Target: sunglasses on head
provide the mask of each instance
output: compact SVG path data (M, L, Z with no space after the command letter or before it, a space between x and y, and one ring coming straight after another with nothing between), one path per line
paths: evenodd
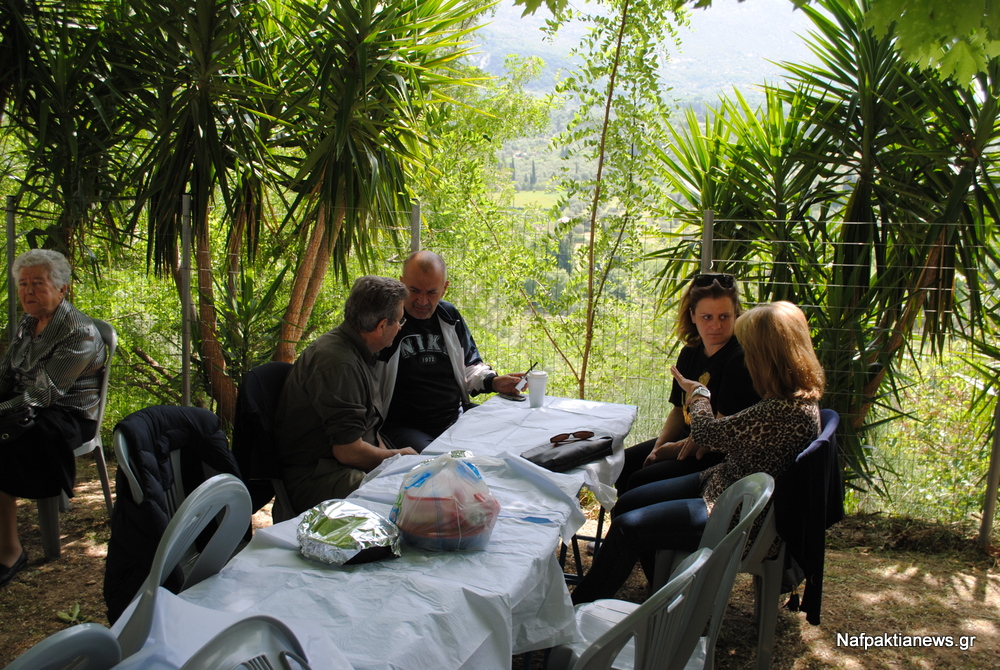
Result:
M550 438L550 443L557 444L574 440L579 440L588 439L594 436L595 432L586 430L578 431L570 433L562 433Z
M722 288L727 289L735 287L735 276L725 273L703 273L695 276L692 281L694 287L706 287L710 286L717 281Z

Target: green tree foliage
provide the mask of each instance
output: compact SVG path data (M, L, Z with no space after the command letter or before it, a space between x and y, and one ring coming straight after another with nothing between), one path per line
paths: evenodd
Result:
M490 311L503 312L529 307L522 287L523 279L539 271L536 255L523 252L522 217L512 209L514 189L509 166L496 164L496 155L505 142L517 137L534 134L548 127L549 104L525 92L524 86L538 75L541 65L538 60L510 57L505 62L507 75L494 79L482 78L480 85L454 91L455 104L442 106L426 119L432 148L422 170L415 173L413 187L424 212L426 230L421 246L442 253L449 267L449 279L458 288L485 297L475 305L461 305L466 317L474 320ZM477 343L486 351L495 351L508 332L476 332ZM479 71L468 71L469 78L483 77Z
M579 156L597 165L593 179L580 179L564 170L557 189L564 194L556 210L578 212L559 221L554 242L582 223L586 238L578 250L569 282L559 296L564 310L572 308L583 320L560 319L545 329L576 380L579 397L586 397L588 367L594 351L596 329L614 322L601 308L607 298L605 290L611 271L636 258L642 232L640 222L652 203L660 199L654 166L644 158L648 149L662 140L667 109L657 70L667 57L665 46L674 37L673 15L662 3L639 0L613 0L589 15L568 8L548 23L548 32L556 32L565 21L580 20L592 27L572 56L581 60L583 64L559 83L556 94L572 102L576 111L565 131L552 140L566 160Z
M494 79L475 69L462 70L466 80L476 82L475 86L452 87L446 90L454 102L438 106L423 118L424 131L429 139L430 150L422 169L414 171L413 188L421 203L436 216L433 229L448 228L458 217L480 218L470 207L487 208L490 214L511 204L509 188L514 167L513 157L509 169L497 167L496 157L503 144L515 138L540 132L548 127L549 103L524 92L524 85L537 77L541 67L541 61L510 56L505 61L506 76Z
M994 0L872 0L870 8L866 15L866 24L874 29L879 36L895 35L896 47L904 59L921 67L938 69L943 78L952 78L963 86L974 85L978 74L987 72L989 62L1000 56L1000 4Z
M464 82L452 65L464 54L465 40L484 4L478 0L332 0L322 3L231 0L110 0L103 2L3 2L0 6L0 96L5 132L16 134L25 171L19 187L30 208L55 212L48 241L75 255L85 242L103 237L118 245L145 242L152 267L178 277L182 197L189 193L197 275L196 337L203 376L223 418L232 416L237 378L230 373L241 330L239 315L257 307L229 304L247 294L240 264L264 263L260 286L272 287L287 263L290 286L276 287L270 302L285 301L276 357L289 361L308 323L329 263L344 276L345 260L387 234L410 207L409 171L420 169L429 138L424 120ZM129 198L128 217L116 209L119 197Z
M789 86L767 89L766 105L755 111L740 100L724 102L700 125L693 115L658 156L665 164L681 216L693 222L707 207L717 212L713 257L739 269L757 300L791 299L803 305L816 329L817 348L828 373L828 404L845 416L847 462L859 475L872 480L872 466L859 434L896 412L900 357L919 341L939 349L948 335L989 332L982 305L983 288L996 285L982 274L996 267L997 196L991 166L998 137L997 64L978 78L975 93L950 81L943 81L902 60L890 37L880 36L864 22L867 0L819 0L804 9L817 27L809 43L819 59L818 65L785 65L792 76ZM663 258L691 257L690 242L670 245L657 255ZM669 261L664 276L683 276L683 266Z

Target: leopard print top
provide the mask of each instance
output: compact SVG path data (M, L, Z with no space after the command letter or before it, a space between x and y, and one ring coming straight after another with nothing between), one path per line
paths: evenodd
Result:
M697 445L727 453L726 461L703 471L702 476L702 495L710 511L715 501L727 487L744 477L756 472L766 472L776 479L794 463L796 457L817 438L820 427L819 405L814 401L790 401L778 398L765 398L753 406L727 417L715 418L710 403L699 399L691 403L692 433Z

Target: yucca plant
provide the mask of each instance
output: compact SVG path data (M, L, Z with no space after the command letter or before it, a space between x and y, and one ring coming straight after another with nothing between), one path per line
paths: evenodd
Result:
M997 139L996 79L993 68L979 79L979 91L970 91L917 70L899 59L890 37L879 37L863 25L868 0L820 0L804 8L816 27L808 42L820 61L813 65L784 64L792 77L789 85L768 90L765 104L756 112L740 101L725 101L703 130L677 134L663 154L683 197L678 201L681 219L696 222L704 209L720 208L715 227L717 269L736 269L756 300L790 299L804 306L815 329L815 342L829 376L826 404L841 412L845 434L841 441L848 470L877 488L880 484L861 434L897 413L895 394L907 380L897 373L898 356L924 341L939 347L944 337L959 331L987 333L980 307L984 263L995 263L996 195L990 169ZM691 242L678 242L655 255L676 260L666 262L662 277L687 277L694 266L679 253L693 251ZM680 288L675 281L662 284L665 297ZM968 291L956 302L956 288ZM930 337L918 338L919 324ZM884 410L871 416L873 405Z

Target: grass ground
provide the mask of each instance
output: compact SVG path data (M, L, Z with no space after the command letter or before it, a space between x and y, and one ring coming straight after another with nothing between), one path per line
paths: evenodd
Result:
M978 552L973 540L942 526L869 515L850 517L829 532L822 626L810 626L801 613L780 610L772 667L782 670L823 668L876 669L972 669L1000 667L1000 569L995 552ZM30 556L29 567L0 591L0 668L26 649L68 625L57 613L69 614L79 605L77 620L107 624L101 589L109 530L107 514L92 462L80 458L77 493L70 511L62 515L62 557L52 562L43 561L34 502L24 500L19 508L20 530ZM739 577L718 642L716 664L722 670L755 668L756 635L753 620L753 590L749 578ZM838 645L838 635L953 635L954 647L903 647L862 649ZM645 596L645 581L637 571L618 596L640 602ZM958 646L961 636L976 637L970 648L963 650ZM543 655L533 654L531 668L543 668ZM524 657L512 658L514 668L523 667ZM254 520L259 524L270 523L265 512Z

